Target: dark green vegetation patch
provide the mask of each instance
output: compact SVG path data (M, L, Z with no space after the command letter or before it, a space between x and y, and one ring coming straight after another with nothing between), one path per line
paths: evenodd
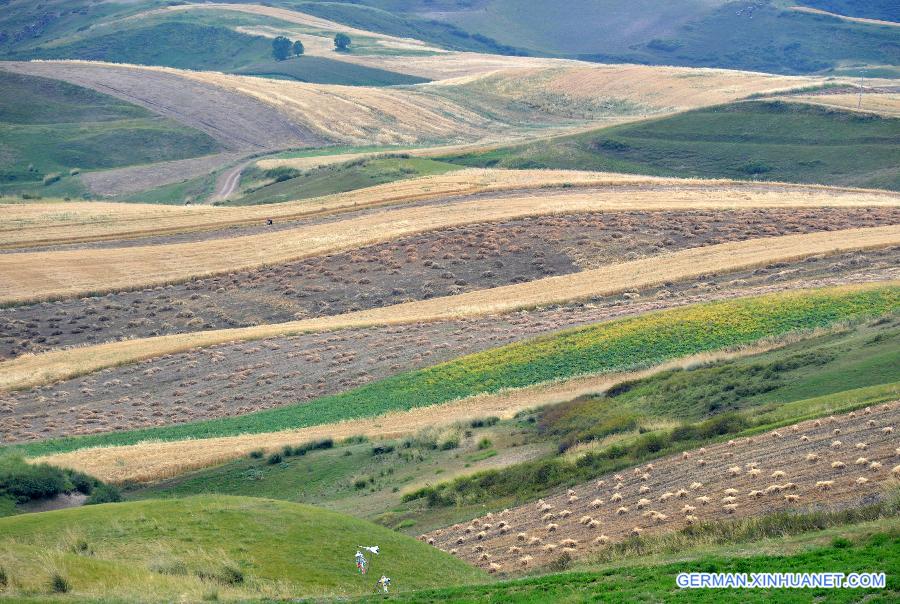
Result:
M55 184L68 178L73 171L110 168L194 157L219 151L219 144L208 135L155 115L147 110L107 95L53 79L0 72L0 191L11 192Z
M468 166L514 168L541 168L609 171L663 176L746 179L881 188L900 190L900 119L858 114L783 101L754 101L707 108L656 120L619 126L540 142L445 158L444 160Z

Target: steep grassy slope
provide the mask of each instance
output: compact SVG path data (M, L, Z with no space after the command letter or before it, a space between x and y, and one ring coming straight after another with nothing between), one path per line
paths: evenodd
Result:
M304 505L262 499L207 496L187 499L102 505L0 519L0 549L9 584L7 591L15 595L48 594L51 574L56 572L69 583L71 596L84 600L108 598L124 601L161 601L210 599L213 593L225 598L251 599L359 595L369 593L382 572L390 576L397 591L470 582L484 576L478 571L427 545L364 521ZM370 576L360 576L356 571L353 556L360 543L381 546L381 556L370 556Z
M700 305L620 320L568 331L467 356L425 369L404 373L337 395L319 398L311 402L229 418L157 428L47 441L21 447L29 455L49 454L102 445L127 445L150 439L173 440L265 432L327 423L357 417L372 417L391 411L434 405L464 397L592 373L623 371L653 365L676 357L743 344L796 331L828 326L839 322L876 316L896 310L900 293L895 286L844 288L774 295Z
M386 86L418 84L429 80L404 74L317 56L301 56L284 61L266 60L254 63L248 63L233 71L233 73L298 81L303 82L342 85L367 86Z
M77 59L164 66L190 69L227 71L266 59L271 56L271 42L267 38L238 33L228 28L203 25L186 22L165 22L156 24L130 28L95 36L89 36L70 43L36 48L21 56L13 56L18 59Z
M847 60L878 64L897 64L900 59L900 45L892 28L848 22L833 18L791 11L787 3L753 0L726 2L718 0L680 0L666 3L617 0L602 2L585 0L563 3L540 3L523 12L514 0L483 0L478 2L446 1L437 5L427 2L407 2L407 8L495 37L502 43L517 44L534 51L601 61L724 67L781 73L808 73L832 68ZM871 12L861 7L856 11L871 16L893 12L886 3L878 3Z
M281 168L245 173L244 181L250 180L249 186L243 194L227 201L222 205L253 205L284 202L340 193L401 180L446 173L460 167L455 165L424 158L406 157L376 157L369 159L360 159L341 164L325 166L301 172L297 170ZM257 184L253 184L254 177L258 177Z
M619 126L541 142L443 158L462 165L486 167L575 169L712 178L720 177L900 189L900 119L879 117L779 101L753 101L703 109L656 120Z
M41 189L42 180L53 173L65 178L72 169L83 170L109 168L199 156L219 150L219 144L207 135L153 114L145 109L97 92L56 80L9 73L0 71L0 190L15 191L31 188Z

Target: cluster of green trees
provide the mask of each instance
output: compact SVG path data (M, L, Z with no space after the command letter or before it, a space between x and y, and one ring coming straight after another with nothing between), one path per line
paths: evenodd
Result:
M292 41L284 36L277 36L272 42L272 53L275 60L280 61L286 60L291 56L301 56L304 52L304 46L300 40Z
M275 60L280 61L286 60L292 56L299 56L304 54L304 46L300 40L292 41L284 36L279 36L272 40L272 53ZM351 44L351 39L346 33L337 33L334 38L335 49L339 51L347 51Z

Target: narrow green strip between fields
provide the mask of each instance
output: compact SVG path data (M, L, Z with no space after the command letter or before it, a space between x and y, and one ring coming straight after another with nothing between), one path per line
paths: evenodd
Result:
M749 344L767 338L883 315L900 309L900 286L874 286L793 292L721 302L707 303L579 328L466 356L425 369L407 372L341 394L246 415L172 426L53 440L21 446L22 453L31 456L70 451L93 446L129 445L148 440L177 440L280 431L434 405L483 393L489 393L587 374L634 370L692 354Z

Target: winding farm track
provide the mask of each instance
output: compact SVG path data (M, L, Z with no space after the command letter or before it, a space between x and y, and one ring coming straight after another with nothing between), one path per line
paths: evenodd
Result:
M194 158L134 166L115 169L85 172L81 174L81 180L94 194L109 197L118 197L206 175L220 168L246 157L246 153L232 152Z
M256 340L285 335L380 325L401 325L507 313L517 310L587 299L707 274L713 274L842 251L875 249L900 245L900 224L891 226L764 238L690 249L606 266L596 269L523 283L325 317L243 328L205 331L107 343L24 356L0 364L0 389L11 390L27 388L167 354L239 340Z

